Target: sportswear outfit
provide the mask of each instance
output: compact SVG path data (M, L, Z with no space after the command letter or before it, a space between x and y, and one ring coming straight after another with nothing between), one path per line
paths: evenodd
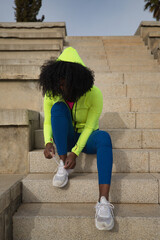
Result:
M58 155L64 155L68 152L74 152L78 157L81 152L88 154L97 154L97 160L98 178L99 184L111 184L111 179L113 159L111 136L105 131L99 130L99 118L102 112L103 104L103 97L101 91L97 86L93 85L93 87L75 102L69 102L64 100L60 95L55 97L49 98L46 91L44 98L44 139L45 145L49 142L55 142L57 149ZM112 229L114 225L112 208L115 207L103 196L101 196L100 201L95 205L96 210L95 221L96 227L100 230L108 230ZM64 165L62 160L60 160L59 168L53 180L54 186L62 187L66 185L70 169L64 169ZM57 60L76 62L85 66L82 60L75 49L71 47L67 47L62 53Z

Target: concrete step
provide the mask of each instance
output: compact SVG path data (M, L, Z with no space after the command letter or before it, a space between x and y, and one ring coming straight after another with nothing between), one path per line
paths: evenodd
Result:
M17 58L13 59L9 59L3 58L5 59L0 59L0 65L14 65L18 64L27 65L40 65L44 63L44 59L15 59ZM95 58L94 60L92 56L83 57L83 62L90 62L96 64L100 64L98 65L103 64L103 65L108 63L106 61L106 56L104 55L99 55L101 56L97 56L96 60Z
M60 51L61 49L60 50L60 45L58 44L36 44L32 43L30 44L0 44L0 51L29 51L27 50L32 51L39 51L37 50L46 51Z
M28 46L33 45L42 44L42 46L47 45L45 44L49 45L51 44L56 45L61 44L63 43L63 39L24 39L4 38L6 39L0 38L0 47L3 43L3 45L13 45L13 46L18 44L21 45L30 45Z
M160 112L159 97L155 97L137 98L119 97L109 97L103 96L103 103L104 101L102 113L111 112L151 112Z
M43 46L45 51L50 49L52 50L54 49L52 48L57 49L56 45L60 47L61 50L63 47L63 38L55 39L24 39L4 38L6 39L0 38L0 50L25 50L23 51L27 50L38 49L43 50ZM42 48L41 46L42 44ZM53 48L52 46L53 44ZM19 49L18 47L19 45Z
M121 58L116 59L108 58L107 60L109 65L114 66L121 65L122 67L122 65L126 66L130 65L128 66L132 65L135 66L139 65L140 67L142 64L142 68L145 64L145 66L158 66L158 64L157 60L151 59L152 58L147 59L143 58L145 59L141 58L137 59L130 58L126 59L128 58L124 59L126 58L121 59Z
M31 72L32 74L34 73L38 75L39 75L40 71L40 66L36 65L38 66L34 65L1 65L0 68L0 72L4 75L7 71L7 75L8 73L11 74L21 74L21 75L29 73L31 76Z
M141 50L135 51L117 51L119 50L113 51L107 51L107 55L105 55L105 53L104 48L94 48L88 47L86 48L74 47L78 52L81 57L84 58L89 57L93 59L93 58L97 58L99 56L104 55L102 56L107 56L107 58L126 58L134 58L132 59L141 58L154 59L150 52ZM68 47L69 46L64 46L64 49Z
M51 32L33 31L35 32L28 31L26 32L25 30L19 31L21 30L17 31L9 30L11 31L4 31L0 31L0 38L11 38L26 39L56 39L63 38L63 36L62 32L58 31ZM10 43L13 39L12 40L10 39ZM6 40L8 39L4 39Z
M105 44L104 42L104 49L110 51L116 50L121 51L126 51L124 50L128 51L132 51L136 50L134 51L138 50L142 51L146 51L148 50L148 46L144 45L145 44L139 45L132 45L132 46L124 44L125 45L119 45L117 41L117 44L112 45L108 44Z
M113 211L115 224L113 230L109 231L101 231L96 228L95 223L95 203L65 203L61 204L57 203L33 203L31 204L27 203L21 205L13 217L13 240L26 240L30 239L39 240L58 240L62 239L71 240L80 240L85 239L90 240L94 239L101 240L105 239L110 240L116 239L117 240L125 239L132 240L138 239L145 240L152 240L150 239L158 240L160 229L160 205L156 204L114 204L114 208ZM66 229L70 229L69 234L66 234ZM128 231L128 229L132 229L132 231Z
M22 181L23 185L22 190L22 201L25 202L74 202L84 202L89 203L97 201L97 195L99 191L98 177L98 173L72 173L69 177L69 181L67 185L62 189L57 188L52 185L52 180L55 173L49 174L41 174L38 173L34 174L28 174ZM110 201L116 203L158 203L159 191L159 185L158 178L149 173L112 173L112 176L110 190ZM62 194L62 191L65 191L65 194Z
M108 129L104 128L106 129L100 129L106 131L110 134L112 141L112 147L118 149L146 149L150 148L151 149L156 148L160 148L160 129ZM45 145L44 144L43 129L39 129L35 130L35 148L38 149L43 149Z
M29 50L31 51L12 51L8 52L2 51L0 53L0 58L3 59L30 59L28 60L33 59L37 59L48 60L52 58L56 58L60 55L61 51L60 50L48 51L33 51Z
M134 85L126 85L127 91L127 92L126 96L131 97L140 97L138 98L143 97L160 97L160 84L155 84L154 86L152 82L152 84L145 84L145 82L144 80L144 84Z
M5 66L10 65L40 65L40 66L46 61L43 59L0 59L0 66L5 65Z
M95 76L96 82L99 81L104 81L108 84L119 84L124 82L124 74L122 73L110 73L103 71L101 72L95 72ZM33 76L33 73L27 72L24 76L24 74L19 76L22 80L29 79L38 79L38 74L36 73L35 72ZM0 79L15 79L17 78L17 74L13 73L6 73L2 74L1 72L0 77ZM31 58L30 61L39 61L39 59L35 59ZM156 79L158 82L158 73ZM152 77L151 76L150 79L150 83L152 79ZM21 59L22 63L24 59ZM133 82L129 81L130 84ZM140 78L141 80L143 79L141 78ZM138 81L140 81L139 78Z
M102 40L98 40L94 41L93 40L91 41L92 40L88 41L77 41L71 40L67 42L65 42L65 46L69 46L80 47L87 47L92 48L94 47L99 48L97 47L103 48L103 44Z
M69 40L87 41L88 39L88 41L100 39L105 40L116 40L116 38L119 42L119 40L130 41L137 41L141 40L141 37L139 36L135 36L135 35L133 36L66 36L65 39L66 40L68 41Z
M136 36L108 36L106 37L102 37L103 43L107 43L106 44L111 42L112 43L125 43L126 45L132 43L141 43L145 44L144 43L141 37L139 36L134 37Z
M138 59L136 58L141 59L150 59L154 60L153 54L152 56L151 53L150 53L146 51L144 52L145 51L141 52L137 51L136 52L132 51L131 52L125 51L126 52L122 51L113 51L111 52L106 52L107 58L108 59L121 59L119 60L127 59L127 57L130 61L131 59L136 61Z
M151 56L151 54L147 52L143 52L142 54L134 53L136 54L129 54L131 53L125 54L118 54L118 56L115 52L114 54L110 53L107 56L107 58L113 61L115 60L116 61L126 60L131 61L145 61L143 60L148 61L152 61L150 60L154 61L152 60L156 61L156 58L155 60L152 54Z
M124 73L124 83L128 85L129 85L133 84L132 85L140 83L138 84L159 84L160 82L160 72L134 72L132 73ZM111 74L104 74L104 80L106 75L106 79L109 78L107 77L113 75ZM117 77L118 79L118 74L120 73L117 73ZM121 77L122 79L122 75L120 75ZM116 76L115 74L114 76Z
M100 129L159 129L160 127L160 112L119 112L117 115L117 112L105 112L107 113L102 113L99 120L99 125ZM40 129L43 129L44 119L44 112L40 112Z
M108 57L112 56L116 56L117 54L117 58L119 56L133 56L131 57L137 56L141 57L142 56L149 55L147 56L151 55L150 51L149 53L147 49L129 49L131 50L127 49L106 49L105 51Z
M134 38L124 38L118 37L118 39L115 35L115 37L109 37L111 36L106 37L100 36L95 37L89 36L87 37L67 36L65 38L65 43L83 43L81 44L88 43L98 43L102 42L104 44L123 44L127 45L134 44L134 45L139 44L144 45L144 43L140 37Z
M138 72L136 71L141 72L160 72L160 65L159 67L157 63L157 66L155 65L156 66L152 65L110 65L110 70L114 72L114 71L117 72Z
M134 42L120 41L116 41L118 40L114 41L113 40L107 41L103 40L103 42L101 39L84 41L80 40L81 41L77 40L72 40L72 39L68 41L65 41L65 45L68 46L79 46L83 47L81 46L88 47L86 46L92 47L90 46L94 47L93 46L97 47L103 44L105 45L103 46L110 47L118 47L119 45L120 49L122 47L126 47L124 46L128 47L130 46L141 47L141 45L143 49L144 45L146 49L146 47L142 41Z
M113 149L113 165L112 172L117 173L127 173L131 172L133 173L156 172L160 172L160 166L159 162L160 150L158 149ZM30 172L33 173L52 173L56 170L57 166L57 164L54 158L50 159L46 159L44 155L44 150L42 149L38 149L40 150L34 150L29 152L29 160ZM86 172L97 172L97 158L96 154L89 154L81 153L77 159L76 164L75 170L74 171L79 173ZM56 154L56 158L58 162L59 160L59 156L58 156L56 147L55 146Z
M122 47L128 46L126 47L130 46L133 47L133 46L137 47L141 47L142 46L143 48L144 44L142 41L135 42L121 41L115 40L117 41L109 40L111 41L106 40L108 41L103 40L103 42L104 46L108 46L111 47L109 46L115 47L115 46L119 47L118 46L121 48Z
M39 75L40 71L40 67L41 65L19 65L15 64L17 65L0 65L0 71L3 75L4 74L7 72L8 75L8 73L17 74L21 74L21 75L29 73L31 76L31 73ZM110 69L106 62L102 61L89 61L85 62L86 66L95 71L100 72L106 71L110 71ZM38 62L36 63L38 64Z
M86 61L85 63L87 67L88 67L91 69L96 72L108 72L112 71L119 72L137 72L135 71L144 72L150 72L148 71L156 72L160 72L160 66L156 65L155 66L153 65L109 65L108 66L107 61ZM31 75L32 73L37 74L39 75L40 71L40 66L42 65L20 65L14 64L16 65L0 65L0 72L7 75L10 74L19 74L24 75L22 74L27 74Z
M82 57L83 59L83 54L86 55L92 54L95 55L95 54L98 55L102 55L106 52L104 52L104 48L103 46L101 47L89 47L87 46L86 48L79 46L75 46L72 44L73 45L66 46L65 45L63 49L65 49L69 47L70 46L76 49L78 52L81 58Z
M153 84L160 84L160 72L137 72L127 73L115 72L109 73L105 72L97 73L99 72L95 73L95 85L97 84L101 84L104 82L107 84L121 84L134 85Z

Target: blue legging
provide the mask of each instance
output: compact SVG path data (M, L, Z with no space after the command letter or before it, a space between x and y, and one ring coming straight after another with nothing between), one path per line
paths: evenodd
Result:
M72 121L71 112L68 107L64 102L57 102L52 106L51 113L51 121L53 136L54 141L56 145L58 154L63 155L67 154L67 152L71 152L71 150L75 145L81 133L76 132L73 127ZM87 141L85 146L82 151L83 152L87 154L96 154L97 152L97 160L98 178L99 184L111 184L111 178L113 161L112 144L110 135L105 131L103 131L98 129L94 131L93 131L89 137Z

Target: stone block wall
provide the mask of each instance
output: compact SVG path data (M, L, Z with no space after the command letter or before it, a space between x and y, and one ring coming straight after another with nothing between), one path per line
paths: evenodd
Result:
M140 35L144 41L145 43L151 51L152 55L153 53L154 58L158 60L158 63L160 63L160 53L159 55L160 47L160 22L158 21L142 21L137 29L135 33L135 35Z
M26 175L22 175L14 174L15 175L9 174L0 174L0 240L12 240L13 238L12 218L12 217L17 209L18 209L22 202L22 186L21 179Z
M23 109L1 109L0 112L0 150L1 148L0 155L0 173L5 173L24 174L29 172L28 152L34 149L35 140L34 137L34 130L39 129L39 112Z
M42 94L38 88L37 81L39 77L40 72L40 68L45 61L57 58L63 50L64 40L67 33L66 30L66 26L65 22L33 23L25 22L27 23L0 23L0 103L0 109L28 109L38 111L43 111L43 99Z

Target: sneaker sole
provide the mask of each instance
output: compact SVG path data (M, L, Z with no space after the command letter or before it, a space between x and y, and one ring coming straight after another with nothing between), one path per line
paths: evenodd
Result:
M104 223L106 225L106 223L101 222L103 223L96 222L98 221L95 219L95 224L97 228L97 229L102 230L111 230L114 226L114 220L110 226L105 226L104 227ZM103 228L102 226L103 224Z
M57 184L52 181L53 186L57 187L61 187L60 188L65 186L67 184L68 180L68 177L62 185L55 185Z

